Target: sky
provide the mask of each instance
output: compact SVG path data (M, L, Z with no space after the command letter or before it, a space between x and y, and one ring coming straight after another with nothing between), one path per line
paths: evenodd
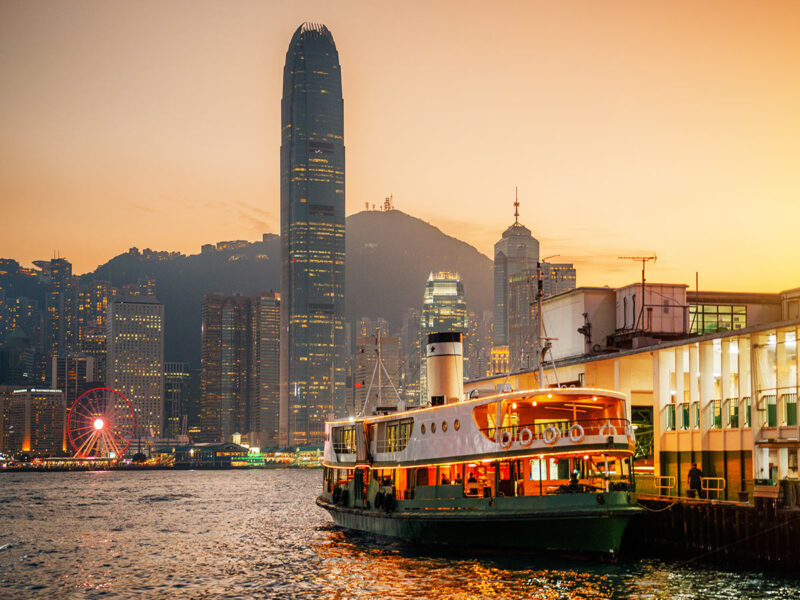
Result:
M694 284L698 272L701 289L772 292L800 286L800 6L797 2L669 1L504 2L204 1L0 1L0 255L26 263L58 254L71 260L77 273L86 272L132 246L196 254L204 243L235 239L257 240L279 230L280 104L285 53L294 30L304 21L325 23L333 33L342 65L345 124L347 214L358 212L392 194L397 209L425 220L492 257L494 243L512 222L515 187L519 189L520 219L541 242L542 254L576 264L579 285L623 285L640 279L640 266L617 256L657 254L658 260L648 267L648 281Z

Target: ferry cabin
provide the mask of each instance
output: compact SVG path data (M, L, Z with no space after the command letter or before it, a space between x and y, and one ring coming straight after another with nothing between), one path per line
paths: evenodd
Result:
M575 388L520 391L397 413L326 424L323 498L329 502L355 508L409 509L457 508L496 499L594 493L602 504L604 493L633 491L634 435L626 415L624 395L604 390Z

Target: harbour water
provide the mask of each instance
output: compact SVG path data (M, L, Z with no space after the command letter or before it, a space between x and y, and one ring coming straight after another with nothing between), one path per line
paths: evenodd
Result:
M186 471L19 473L0 475L0 599L112 598L245 599L268 598L426 598L591 599L614 598L800 598L800 580L758 572L729 572L696 564L627 559L616 566L527 556L479 556L412 547L382 539L349 534L335 527L327 514L313 504L322 478L320 471L255 470L247 471Z

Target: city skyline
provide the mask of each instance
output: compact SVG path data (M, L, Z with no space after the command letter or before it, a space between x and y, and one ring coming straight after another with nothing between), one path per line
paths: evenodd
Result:
M89 3L80 6L4 5L0 12L0 68L7 93L0 100L5 119L0 154L0 202L7 219L17 224L0 245L0 254L28 263L56 252L71 259L80 273L133 245L192 252L211 239L255 239L263 232L278 232L278 80L286 38L301 20L325 22L337 35L346 69L350 215L392 193L397 207L473 244L488 257L498 233L512 223L513 186L520 185L521 219L541 242L580 272L579 285L622 285L637 280L637 268L616 256L657 252L660 260L647 270L652 280L692 282L697 270L704 289L779 291L794 285L791 266L800 258L790 227L797 214L797 153L793 150L800 123L794 108L799 89L798 11L789 3L688 6L615 3L604 8L508 4L487 12L468 2L456 13L444 4L393 10L353 3L231 8L169 3L156 24L147 8Z

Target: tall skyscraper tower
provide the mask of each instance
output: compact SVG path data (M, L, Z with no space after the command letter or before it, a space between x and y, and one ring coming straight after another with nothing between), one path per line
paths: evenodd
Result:
M502 237L495 245L494 258L494 331L493 342L495 346L508 345L508 292L509 278L517 274L524 269L535 269L539 260L539 241L532 237L531 231L519 223L518 216L519 201L515 198L515 222L503 232Z
M333 411L343 411L345 399L345 155L343 140L343 102L338 54L330 31L323 25L304 23L295 32L286 55L282 104L281 187L281 355L280 426L282 444L295 446L320 445L324 442L324 421Z
M106 386L117 390L131 402L136 416L136 436L149 437L158 437L162 435L164 400L164 306L153 297L128 297L109 304L106 322L107 356L107 367Z

